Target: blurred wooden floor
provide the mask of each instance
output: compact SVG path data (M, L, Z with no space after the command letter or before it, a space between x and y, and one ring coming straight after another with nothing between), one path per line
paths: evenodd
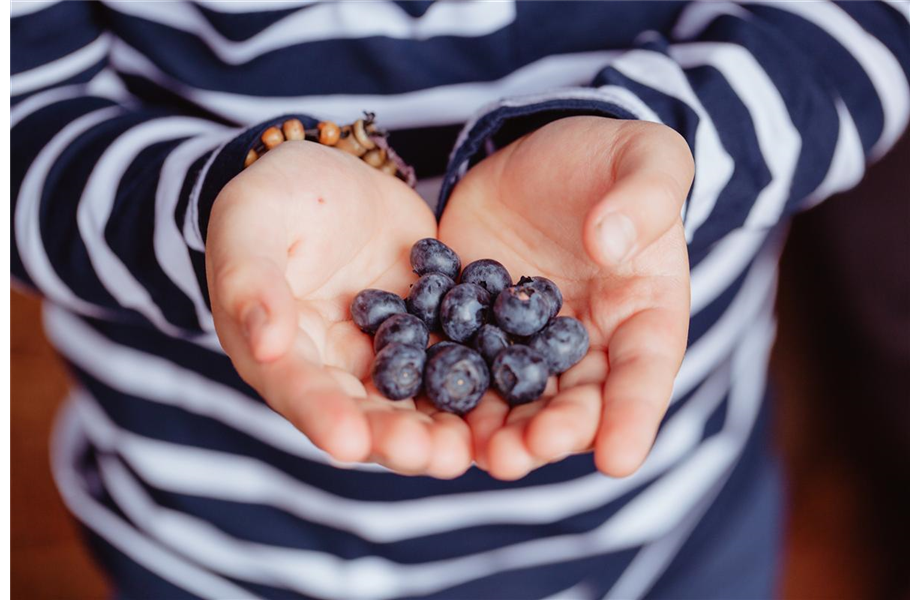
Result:
M776 423L776 441L787 461L790 505L787 550L781 597L795 599L864 600L868 598L907 598L907 489L907 452L898 445L906 439L907 394L907 367L897 354L881 357L873 372L867 372L881 343L906 348L899 336L901 323L871 323L868 332L880 327L885 340L875 346L847 309L855 297L857 313L873 302L871 293L896 294L900 311L901 289L881 289L907 279L907 195L908 151L903 140L896 152L870 172L867 182L855 191L798 218L783 262L779 303L780 325L773 367L780 399ZM108 593L102 577L80 546L76 531L55 490L49 471L48 443L53 415L66 390L66 378L41 332L38 301L11 292L11 597L30 600L107 598ZM847 269L857 269L855 288L841 284L832 271L841 261L840 253L855 248L858 255L845 260ZM834 220L862 222L856 234ZM819 238L833 224L830 238ZM870 297L859 297L868 288Z
M81 548L75 528L58 495L50 473L49 444L53 416L67 389L66 376L41 331L39 301L11 291L11 597L30 600L71 599L77 600L107 598L108 592L103 580L95 566Z

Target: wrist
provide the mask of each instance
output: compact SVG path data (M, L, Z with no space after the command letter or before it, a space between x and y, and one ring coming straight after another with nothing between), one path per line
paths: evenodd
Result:
M199 239L198 245L204 247L212 207L217 197L228 183L271 149L278 147L288 140L298 140L302 129L303 140L313 142L354 155L373 168L384 167L384 173L395 169L394 176L413 188L416 181L414 170L400 158L387 142L387 132L373 124L373 114L366 114L365 119L360 119L362 127L370 120L373 125L369 134L365 126L362 134L355 135L355 125L358 121L342 126L324 122L303 114L286 114L249 128L214 151L202 164L198 182L191 192L188 219ZM321 122L327 125L321 130ZM367 146L360 144L366 139ZM338 130L338 138L333 134ZM354 142L362 149L357 149Z
M395 176L411 187L415 186L416 180L414 170L400 158L393 148L387 143L387 132L377 126L373 113L365 113L365 117L350 124L340 125L330 121L314 122L305 124L298 117L292 117L279 123L274 123L264 128L247 152L244 162L243 169L250 166L267 153L287 141L305 141L312 142L336 149L361 159L369 166L387 175Z

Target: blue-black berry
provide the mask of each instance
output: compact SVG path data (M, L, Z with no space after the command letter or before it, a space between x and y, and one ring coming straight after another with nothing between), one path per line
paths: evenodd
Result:
M481 259L468 264L463 270L461 277L461 283L472 283L480 286L487 290L493 300L504 289L512 285L512 280L510 275L503 265L494 260L488 259Z
M441 273L431 273L421 276L412 287L406 302L406 307L409 313L419 317L432 332L439 326L440 319L439 314L440 306L444 296L455 284L454 280Z
M444 341L440 341L430 346L426 351L427 359L429 360L439 351L447 347L452 346L460 346L455 342L446 340Z
M540 292L550 304L550 317L556 316L562 307L563 297L561 292L554 282L546 278L538 276L530 277L524 276L517 282L517 286L526 285Z
M471 342L471 347L482 355L488 364L491 364L499 352L511 345L511 340L506 332L494 325L490 324L485 324L476 333Z
M465 342L471 338L479 328L487 322L489 314L490 298L488 292L478 285L466 283L457 285L448 291L442 301L440 312L441 329L447 337L454 341Z
M389 316L378 328L374 338L374 349L376 353L391 343L400 343L425 349L428 345L429 335L428 329L421 319L413 315L402 313Z
M527 285L520 285L507 288L501 292L495 300L493 307L494 316L497 323L503 330L513 335L526 337L534 334L545 326L550 317L551 307L550 303L541 292Z
M414 272L420 276L433 272L441 273L455 281L460 272L460 259L454 251L441 242L433 238L425 238L416 242L412 247L410 253L410 262Z
M529 346L544 358L548 365L551 373L556 374L566 371L582 359L587 352L589 345L589 339L587 331L580 321L572 317L554 317L545 328L530 339Z
M394 314L405 313L406 309L404 301L398 295L378 289L367 289L358 293L351 304L351 316L355 323L363 332L373 334L383 321Z
M425 367L425 389L428 396L435 406L442 410L458 414L465 414L477 405L489 385L489 369L485 361L478 353L462 345L455 344L444 347L432 356Z
M503 349L497 356L492 364L492 376L493 384L509 405L514 406L534 401L542 395L545 389L549 375L548 366L542 357L532 349L526 346L516 345Z
M397 343L386 345L376 356L372 370L372 381L382 395L392 400L398 400L413 397L420 393L424 383L424 372L426 360L426 356L424 348Z

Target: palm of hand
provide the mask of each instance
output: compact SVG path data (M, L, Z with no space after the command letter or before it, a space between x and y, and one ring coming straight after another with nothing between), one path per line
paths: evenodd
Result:
M677 214L665 233L645 248L613 266L599 266L584 247L591 234L586 225L599 200L618 186L618 158L643 150L631 148L635 124L588 118L555 122L501 150L472 169L455 190L440 223L440 239L457 251L464 263L486 256L503 262L515 278L522 275L542 275L557 282L566 300L561 313L578 317L590 332L591 348L583 361L550 383L547 394L539 402L510 409L491 391L467 418L473 433L476 461L497 477L514 479L547 462L594 448L599 468L613 475L624 475L634 470L645 456L664 411L686 342L689 304L689 274L685 241Z
M304 432L314 443L343 461L373 460L405 473L425 473L442 477L455 477L467 469L472 459L468 427L454 415L434 415L431 406L417 407L412 400L393 403L381 397L368 379L373 358L372 339L359 331L349 317L349 303L362 288L381 288L404 295L413 279L407 252L416 240L437 235L434 217L422 199L405 185L366 167L358 159L310 143L288 143L268 154L228 185L215 205L209 226L207 261L214 316L220 340L241 376L261 393L273 408ZM254 301L269 314L248 313ZM255 321L254 332L246 328Z

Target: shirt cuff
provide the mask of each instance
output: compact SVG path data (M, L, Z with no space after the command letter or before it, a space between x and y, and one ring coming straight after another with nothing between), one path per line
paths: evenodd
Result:
M189 218L203 251L206 239L208 225L212 208L217 197L226 184L243 170L246 157L250 149L256 146L262 134L266 129L274 126L280 128L285 121L296 118L302 122L305 129L315 128L320 123L317 119L301 114L287 114L261 123L247 129L215 150L204 166L198 180L198 193L194 194L189 207Z
M550 94L538 94L505 99L485 107L467 123L457 140L450 159L436 208L436 215L440 218L453 189L470 168L499 149L553 121L572 116L602 116L620 119L660 120L643 103L632 95L620 93L620 89L588 88L562 89Z

